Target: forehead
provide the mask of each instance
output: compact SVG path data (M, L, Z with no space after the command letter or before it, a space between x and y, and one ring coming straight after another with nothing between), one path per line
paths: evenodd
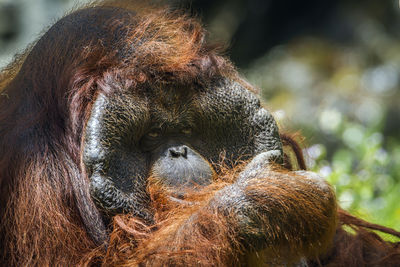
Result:
M193 110L195 103L194 99L199 97L198 94L194 88L177 85L165 85L151 88L147 88L146 93L147 104L151 119L157 121L164 123L169 123L173 124L178 122L188 120Z
M148 95L150 101L154 104L170 109L181 107L192 101L193 98L196 93L194 89L189 87L187 88L177 85L168 85L152 89Z
M248 117L252 111L260 107L260 102L257 96L242 85L234 80L226 79L221 79L204 86L197 84L186 85L169 83L155 85L153 84L142 84L142 86L134 88L119 86L122 94L126 93L132 105L136 105L135 112L143 111L153 121L158 121L161 123L169 123L186 120L187 122L192 117L202 117L215 120L219 119L227 120L227 118L233 116L236 118Z

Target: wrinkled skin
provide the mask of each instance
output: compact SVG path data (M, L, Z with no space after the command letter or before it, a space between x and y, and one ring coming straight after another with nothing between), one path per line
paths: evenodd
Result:
M98 95L93 107L85 132L83 159L90 182L90 193L97 206L107 218L119 213L129 213L151 224L153 220L149 196L146 190L149 175L168 187L173 188L174 197L183 198L185 189L201 188L212 183L219 170L217 163L224 152L226 164L240 160L252 159L243 171L239 174L235 183L220 190L210 202L208 209L225 214L244 241L244 245L260 249L271 243L280 243L273 238L270 228L280 227L265 224L283 213L302 220L292 222L291 228L281 224L282 230L304 229L303 235L310 235L310 244L332 236L332 232L335 227L336 204L334 194L329 186L317 175L306 172L294 172L293 176L274 173L271 166L282 162L283 153L277 125L274 119L268 111L260 106L260 102L256 95L238 83L224 78L220 78L207 87L195 86L191 88L168 87L164 88L145 87L135 91L129 88L121 88L117 93L109 95ZM278 174L279 186L283 184L299 192L290 199L289 195L279 196L280 192L254 191L254 187L267 187L274 184ZM297 211L297 201L302 198L320 208L318 215L313 213L302 215L303 206ZM311 220L323 213L327 221L314 225ZM313 200L306 200L309 193L314 194Z
M151 214L146 208L149 201L146 196L146 178L151 172L166 184L174 187L210 184L215 171L210 163L217 163L222 152L226 152L226 157L232 161L245 160L264 151L275 151L274 158L279 162L282 157L282 148L277 125L268 111L262 108L256 96L237 83L222 79L208 88L146 88L137 92L131 92L125 87L121 93L109 96L99 95L93 107L90 119L87 123L83 155L83 160L91 182L91 195L101 209L110 214L116 214L120 212L131 212L150 221ZM188 156L177 155L173 152L180 149L187 150Z

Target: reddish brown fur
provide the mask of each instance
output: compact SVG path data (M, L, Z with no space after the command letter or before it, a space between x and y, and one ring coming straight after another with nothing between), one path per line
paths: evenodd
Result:
M281 133L280 135L283 145L289 147L293 153L299 169L301 170L305 170L307 169L302 150L300 146L295 140L295 138L299 136L299 134L295 134ZM287 164L287 169L293 169L292 162L294 161L290 159L288 153L285 154L286 157L285 164Z
M338 210L339 224L337 228L335 237L332 245L332 249L328 251L325 255L321 255L317 260L313 260L309 262L310 266L320 266L337 267L356 266L365 267L394 266L392 267L400 266L400 242L393 243L388 241L384 241L379 235L372 231L373 230L383 233L389 234L400 239L400 232L394 230L390 228L370 223L358 218L339 208ZM285 144L296 144L292 149L296 155L298 162L305 162L302 153L297 144L290 135L284 135L284 140L288 140ZM352 229L353 234L345 229Z
M264 224L268 226L267 239L269 243L263 251L258 251L256 257L245 250L235 228L236 217L220 213L210 207L209 203L215 192L233 182L237 176L240 166L222 176L223 180L218 180L212 185L199 192L195 191L189 192L185 197L184 202L176 202L168 199L171 194L167 188L162 188L156 183L150 184L149 188L156 213L156 220L155 225L149 227L128 215L119 215L114 218L114 230L111 236L111 242L105 257L99 252L95 259L101 258L108 265L134 266L138 265L149 266L225 266L241 265L250 261L257 264L286 262L290 263L299 261L303 255L313 259L322 252L326 252L332 238L336 224L335 218L326 217L317 197L313 203L306 195L296 194L295 190L300 186L305 193L309 184L304 178L299 176L293 177L284 170L277 170L269 172L269 176L252 182L246 189L253 198L262 206L270 206L270 215L263 218ZM278 215L282 213L282 209L299 212L288 212L294 216L291 220L305 221L301 228L281 226L276 222L281 220ZM326 235L321 239L319 233L314 233L316 224L326 225ZM267 204L265 198L257 198L258 192L271 192ZM310 236L298 238L299 232L307 232ZM269 202L276 202L277 206L271 206ZM265 179L270 180L270 184L264 183ZM282 217L282 223L288 219ZM309 210L306 214L303 210Z
M84 222L79 213L80 199L88 195L77 195L76 187L87 188L87 180L81 176L80 157L82 132L93 100L99 91L106 93L114 89L106 86L108 77L118 77L122 84L137 86L146 83L158 84L170 81L186 84L205 83L215 74L228 76L241 82L229 61L219 55L216 49L207 46L203 40L204 34L201 24L187 16L163 9L133 6L130 1L109 1L100 5L107 6L117 6L137 11L136 17L141 18L134 27L127 28L129 38L120 40L138 48L122 62L113 51L107 50L93 39L84 49L66 50L69 45L61 35L68 36L73 33L64 32L52 35L50 40L40 41L1 73L0 81L0 262L6 266L38 266L104 264L126 265L139 263L155 266L170 263L186 265L217 265L224 266L243 263L243 249L226 217L203 208L215 190L231 182L231 178L236 176L235 169L202 194L195 193L188 199L197 203L189 206L170 202L166 196L168 192L156 186L149 188L157 211L155 225L149 226L128 215L119 215L114 218L109 247L95 245L86 232ZM329 266L391 266L399 262L399 245L385 242L368 229L378 230L399 236L399 232L369 224L339 210L340 225L337 231L334 246L319 262ZM305 243L303 247L288 247L295 260L301 255L315 256L321 249L314 251ZM301 211L307 216L313 216L318 213L293 194L288 196L301 203ZM303 166L300 148L289 138L284 138L297 156L299 166ZM123 24L116 21L107 21L110 31L117 30ZM342 225L351 225L356 231L356 236L342 230ZM296 229L292 229L288 244L297 245L295 235ZM265 251L266 256L281 256L284 251ZM191 221L187 219L196 211L201 215ZM254 187L255 191L272 189ZM146 40L143 44L138 45L137 40ZM275 188L277 195L285 193ZM280 175L290 175L286 171ZM315 220L325 220L317 216Z

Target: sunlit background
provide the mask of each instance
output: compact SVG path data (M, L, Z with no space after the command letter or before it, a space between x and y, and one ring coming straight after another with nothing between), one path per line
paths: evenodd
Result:
M303 144L309 167L324 176L335 186L341 206L366 219L400 229L400 11L398 0L333 0L329 1L311 0L296 1L286 0L192 0L188 1L170 1L174 6L187 9L202 19L212 40L227 44L227 54L237 66L245 78L258 87L267 107L274 113L282 128L287 131L300 133L306 138ZM23 52L24 48L36 39L53 23L64 14L85 1L54 0L0 0L0 67L4 67L11 61L14 54Z

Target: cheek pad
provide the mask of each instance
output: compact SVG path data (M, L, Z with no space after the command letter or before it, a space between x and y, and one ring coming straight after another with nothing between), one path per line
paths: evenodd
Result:
M148 119L148 113L145 104L136 101L133 97L128 94L116 94L110 97L100 94L93 105L91 114L86 126L83 146L82 161L90 182L90 194L96 205L103 211L108 214L115 214L123 212L131 212L135 215L149 219L149 212L142 208L141 206L149 201L146 191L146 178L148 170L148 156L137 148L138 138L142 135Z
M203 148L198 148L205 150L205 156L211 158L212 161L218 161L218 155L222 152L226 153L226 158L233 161L240 160L245 160L263 152L274 150L280 151L281 156L277 161L282 161L282 145L280 140L278 127L272 115L265 109L261 107L260 102L256 95L243 87L240 83L226 79L222 79L201 95L197 102L198 113L197 124L203 140L207 143Z

